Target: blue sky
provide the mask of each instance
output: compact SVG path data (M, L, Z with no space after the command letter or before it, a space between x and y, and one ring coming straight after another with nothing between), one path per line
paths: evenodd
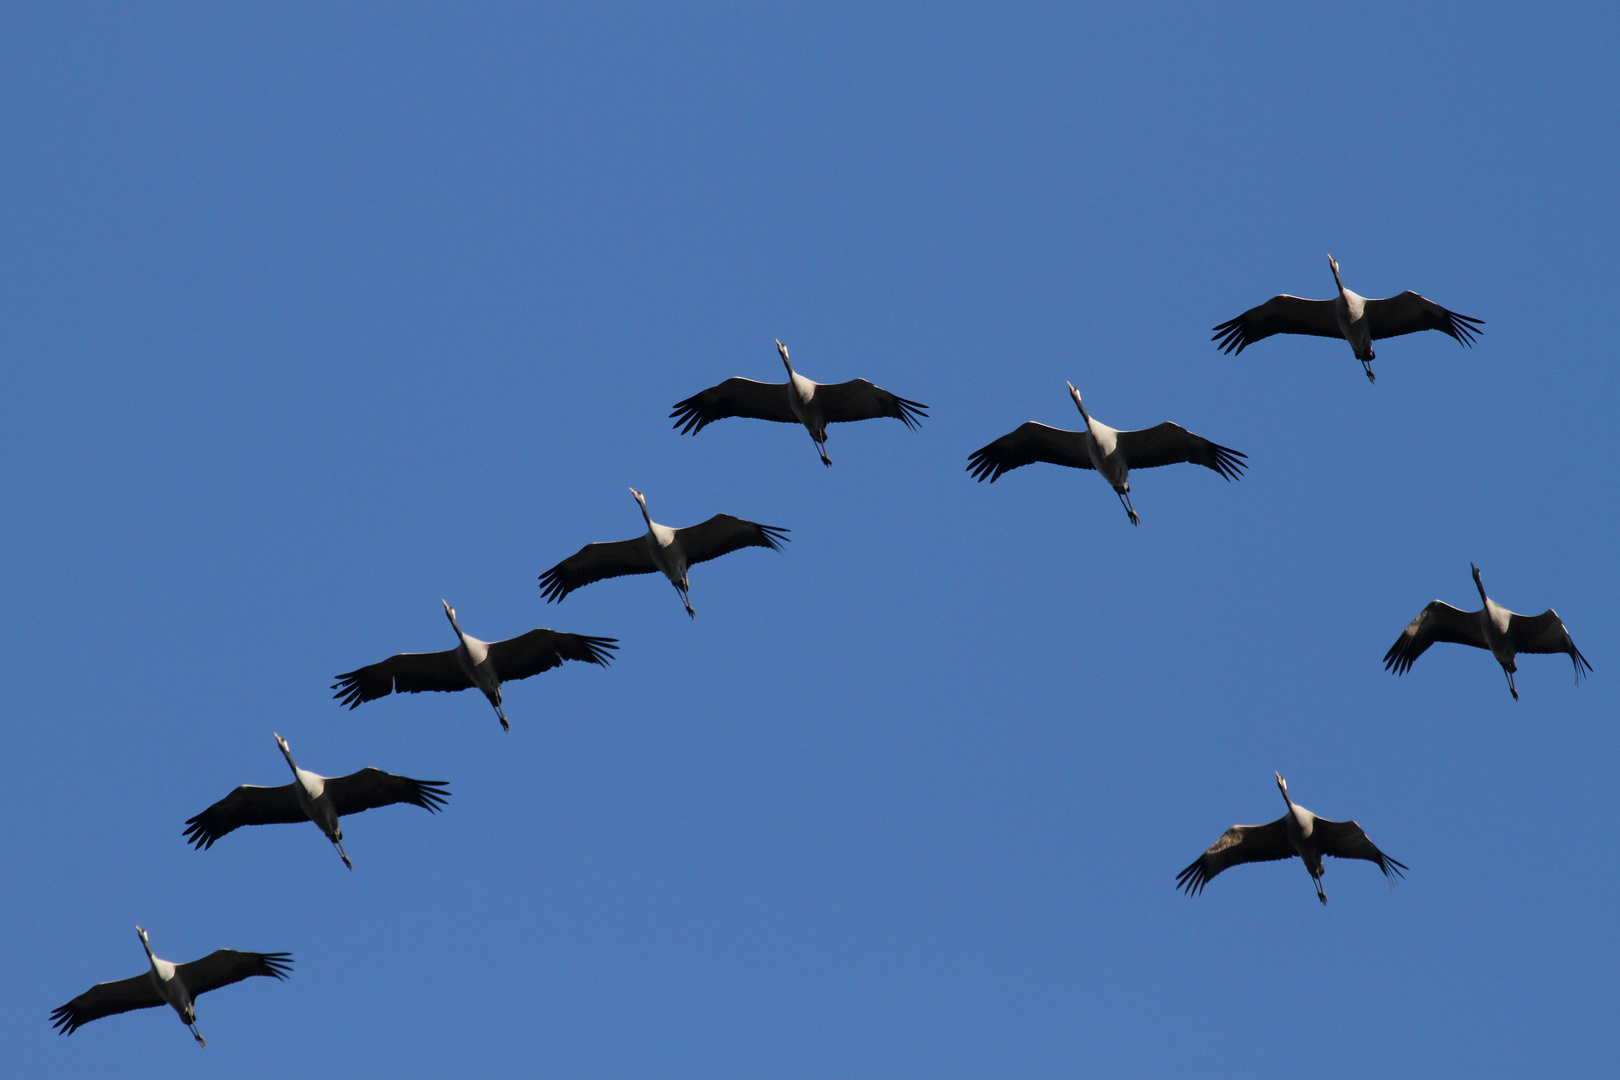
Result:
M1610 7L1169 7L1090 15L1065 6L553 8L347 5L7 7L0 21L0 319L6 765L0 1042L17 1075L284 1075L292 1060L358 1076L800 1077L1612 1075L1619 1064L1615 841L1617 531L1614 312L1619 21ZM508 688L509 735L474 694L389 698L348 713L330 699L331 676L399 651L449 648L441 597L484 639L542 626L621 639L612 668L569 667ZM1040 466L976 485L966 455L1026 420L1078 427L1065 379L1114 427L1173 421L1249 455L1240 483L1188 466L1134 475L1136 529L1096 475ZM274 729L308 769L338 775L369 765L451 784L444 815L394 807L347 820L348 873L312 825L247 830L194 853L181 823L240 783L284 783ZM1208 328L1279 292L1329 296L1328 251L1365 296L1413 289L1487 323L1473 351L1435 333L1383 342L1371 387L1343 342L1279 337L1222 357ZM694 622L659 579L606 581L546 606L535 578L584 543L640 531L631 484L674 526L726 512L793 530L785 554L747 550L693 572ZM777 337L811 379L864 378L931 407L920 432L890 421L834 428L824 470L802 430L734 419L681 438L666 417L674 402L732 375L778 379ZM46 1014L93 983L142 970L136 923L175 961L222 947L293 952L291 981L256 980L201 999L202 1052L167 1012L107 1018L62 1039ZM1323 909L1298 862L1239 868L1188 900L1173 877L1229 825L1279 817L1274 768L1306 807L1360 824L1411 872L1394 894L1371 865L1330 862ZM1471 605L1470 560L1503 605L1559 612L1597 671L1577 689L1565 657L1526 657L1515 704L1488 654L1438 646L1398 680L1379 657L1430 598Z

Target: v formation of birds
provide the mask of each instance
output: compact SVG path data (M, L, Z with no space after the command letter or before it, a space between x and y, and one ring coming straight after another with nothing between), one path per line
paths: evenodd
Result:
M503 730L510 730L501 687L573 661L607 666L618 639L539 629L490 643L463 632L455 608L445 601L444 612L457 640L453 648L435 652L403 652L337 676L334 698L351 709L391 694L476 689L486 696ZM1072 383L1067 390L1083 425L1076 431L1029 421L970 454L967 469L976 480L994 482L1013 469L1039 462L1095 471L1111 486L1133 527L1141 523L1131 499L1130 471L1183 463L1202 465L1228 481L1242 477L1247 456L1168 421L1140 430L1117 430L1095 419ZM451 797L446 784L366 768L342 777L327 777L298 767L287 739L273 735L294 779L279 787L243 785L185 822L184 838L203 851L242 826L313 822L352 871L339 818L402 802L437 814ZM1342 285L1339 264L1328 256L1337 295L1320 301L1281 294L1214 328L1213 341L1230 354L1278 333L1343 338L1372 382L1375 340L1435 329L1470 347L1483 321L1454 313L1410 290L1386 299L1365 299ZM928 408L860 379L819 385L795 371L786 345L776 342L788 381L776 384L732 377L676 404L671 416L681 434L695 434L714 421L737 417L803 425L822 463L829 467L827 425L888 417L917 428ZM646 532L625 540L589 543L539 576L542 596L558 603L575 590L610 577L658 573L670 580L688 616L695 618L688 576L691 567L750 546L782 551L789 530L720 513L698 524L676 529L653 521L644 494L632 488ZM1323 856L1373 862L1393 885L1407 867L1381 852L1357 823L1322 819L1292 801L1285 778L1274 773L1287 813L1266 825L1233 825L1176 877L1177 886L1194 896L1223 870L1241 863L1300 858L1323 905ZM51 1020L63 1034L104 1016L168 1004L204 1047L193 1007L198 995L257 975L284 980L292 970L290 954L221 950L179 965L155 956L145 929L136 928L149 964L142 974L97 985L52 1012ZM1483 608L1468 612L1434 599L1411 622L1384 656L1385 668L1400 676L1435 642L1470 645L1491 652L1517 701L1516 654L1562 652L1571 658L1577 681L1592 668L1553 609L1532 617L1512 613L1487 597L1479 568L1470 567Z

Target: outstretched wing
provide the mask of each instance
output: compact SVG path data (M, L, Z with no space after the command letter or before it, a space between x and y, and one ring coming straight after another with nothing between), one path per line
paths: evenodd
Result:
M980 482L987 479L993 482L1006 472L1036 462L1043 462L1083 469L1093 468L1085 441L1085 433L1055 428L1032 421L972 453L969 458L968 471Z
M574 555L564 560L540 576L540 586L547 602L559 601L575 589L599 580L628 575L656 572L645 536L629 540L588 544Z
M927 406L897 396L862 378L836 384L818 384L814 398L820 404L824 419L829 423L850 422L883 417L899 418L910 428L917 428L919 420L926 417Z
M1150 468L1185 462L1203 465L1230 481L1242 474L1246 455L1198 436L1171 422L1166 422L1148 429L1118 432L1117 445L1130 469Z
M1335 822L1315 816L1312 834L1319 844L1322 854L1339 858L1360 859L1376 863L1394 887L1397 878L1404 876L1405 865L1381 852L1356 822Z
M1449 335L1465 346L1471 346L1484 320L1454 313L1412 291L1408 290L1394 297L1365 301L1364 317L1368 323L1372 339L1380 339L1403 335L1425 330L1438 330Z
M52 1024L63 1034L70 1034L85 1024L103 1017L129 1011L159 1006L166 1004L153 985L149 974L143 973L130 978L98 984L51 1013Z
M728 417L741 417L788 423L797 422L788 401L786 383L765 383L734 377L678 403L670 415L675 421L674 426L683 433L695 433L711 422Z
M617 650L617 639L566 633L540 628L511 639L491 643L489 648L496 672L503 682L527 678L558 666L567 661L580 661L605 666L611 661L611 651Z
M1592 670L1591 665L1576 647L1561 620L1552 608L1537 616L1514 615L1510 615L1509 626L1517 651L1537 654L1566 653L1572 658L1577 683L1584 673Z
M447 782L418 780L367 767L348 776L325 778L324 790L337 814L343 816L359 813L369 809L400 803L408 803L436 813L442 808L450 793L446 790Z
M1189 895L1199 894L1212 878L1231 866L1243 863L1286 859L1296 854L1288 837L1285 817L1264 825L1236 825L1230 828L1200 857L1178 874L1177 885Z
M392 692L411 693L430 691L457 691L469 688L473 685L462 670L454 649L435 653L401 653L382 661L336 677L334 698L354 709L358 704L386 696Z
M781 552L788 529L758 524L725 514L718 514L705 522L676 531L676 537L691 566L749 546L762 547Z
M1225 353L1240 353L1249 345L1278 333L1300 334L1327 337L1342 337L1335 314L1333 300L1313 300L1282 294L1215 327L1213 339Z
M301 822L308 820L298 803L293 784L276 787L244 785L186 822L185 839L201 850L211 847L218 839L242 826Z
M1404 674L1429 646L1437 641L1489 648L1478 622L1478 613L1465 612L1436 599L1430 603L1407 627L1386 653L1384 659L1386 670L1392 670L1398 675Z
M282 952L266 954L220 949L200 959L177 966L177 973L194 998L206 992L255 976L266 976L284 980L290 972L292 961L289 953Z

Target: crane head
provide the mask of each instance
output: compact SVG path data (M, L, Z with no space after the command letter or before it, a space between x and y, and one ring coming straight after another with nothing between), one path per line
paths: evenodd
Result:
M138 935L143 942L149 944L147 932L137 924L136 928Z
M793 371L789 357L789 353L787 348L778 338L776 341L780 356L786 368L791 375Z
M273 735L278 746L285 755L290 755L290 747L286 740L279 735L279 733L273 732Z
M1281 774L1274 770L1274 776L1276 777L1276 781L1281 791L1286 795L1287 793L1287 787L1286 780L1279 775Z
M638 503L645 509L645 501L643 493L632 487L629 487L630 492Z
M1470 563L1471 574L1477 583L1480 579L1480 572L1476 564Z
M457 614L455 609L445 600L441 599L447 617L453 626L458 626L457 621Z

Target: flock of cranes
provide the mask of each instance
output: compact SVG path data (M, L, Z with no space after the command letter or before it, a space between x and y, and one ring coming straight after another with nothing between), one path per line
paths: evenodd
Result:
M458 644L441 652L399 654L337 676L334 698L351 709L393 693L478 689L488 699L504 731L511 731L500 687L573 661L607 666L618 640L539 628L506 640L485 642L462 631L454 607L442 602ZM1241 477L1246 456L1169 422L1138 430L1117 430L1094 419L1073 384L1068 391L1085 427L1077 432L1030 421L969 455L967 470L976 480L993 482L1007 472L1038 461L1096 471L1113 488L1133 527L1141 522L1131 500L1130 471L1181 463L1202 465L1228 481ZM184 838L201 851L242 826L313 822L351 871L339 818L402 802L437 814L450 796L446 782L417 780L369 767L343 777L325 777L298 767L285 738L274 735L294 782L278 787L244 785L185 822ZM1328 256L1338 295L1329 301L1280 295L1215 328L1214 340L1229 354L1279 332L1346 339L1372 382L1373 341L1433 328L1471 346L1483 322L1452 312L1409 290L1389 299L1368 300L1343 287L1337 262ZM552 603L593 582L620 576L662 573L670 582L692 618L689 568L750 546L781 551L789 530L722 514L679 530L652 521L643 493L631 488L647 529L639 538L589 544L540 575L542 597ZM793 370L786 345L776 342L789 381L775 384L734 377L678 403L671 414L678 432L694 434L717 419L740 417L803 425L826 466L827 424L888 417L915 429L928 408L859 379L833 384L815 384ZM1379 850L1357 823L1323 819L1293 802L1281 774L1274 774L1288 812L1268 825L1234 825L1176 878L1178 888L1196 896L1224 869L1242 863L1301 858L1323 905L1323 856L1373 862L1393 885L1407 867ZM149 962L146 973L97 985L52 1012L52 1023L65 1034L104 1016L169 1004L203 1047L193 1007L197 995L255 976L288 977L291 955L223 950L179 966L154 956L145 929L136 928ZM1531 617L1512 613L1487 597L1478 567L1470 567L1484 607L1468 613L1435 599L1411 622L1384 657L1385 667L1400 676L1435 641L1487 648L1501 666L1516 701L1516 654L1561 652L1571 656L1577 682L1590 667L1554 610Z

